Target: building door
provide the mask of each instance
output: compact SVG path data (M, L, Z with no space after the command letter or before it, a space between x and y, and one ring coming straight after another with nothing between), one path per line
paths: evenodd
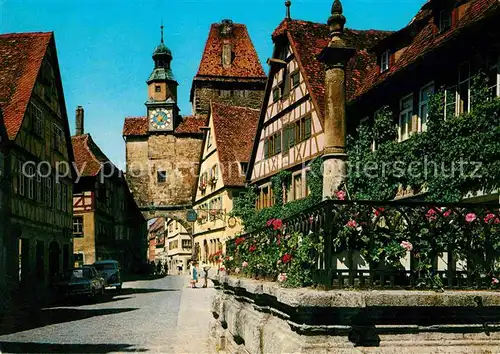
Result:
M56 241L52 241L49 245L49 276L52 280L54 276L60 272L60 253L61 253L59 245Z
M29 249L30 251L29 244L29 239L20 238L19 241L19 282L21 285L29 283L28 275L29 277L29 266L30 258Z
M70 255L69 250L69 246L68 244L64 244L63 247L63 270L68 269L69 267L69 257Z
M45 280L45 264L44 253L45 249L44 245L44 241L37 241L36 246L36 279L39 281L44 282Z

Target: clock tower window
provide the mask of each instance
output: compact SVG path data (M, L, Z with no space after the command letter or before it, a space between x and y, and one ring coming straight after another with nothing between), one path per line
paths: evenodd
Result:
M161 92L161 86L159 85L155 85L155 92Z

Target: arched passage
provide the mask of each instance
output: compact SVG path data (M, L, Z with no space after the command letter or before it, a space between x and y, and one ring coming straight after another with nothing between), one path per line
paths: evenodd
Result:
M60 255L61 251L58 242L54 241L52 241L49 245L49 275L51 280L56 274L60 272Z
M192 236L193 224L185 219L188 209L184 210L143 210L143 215L148 221L148 262L154 262L157 266L160 261L170 274L175 274L184 273L188 268L189 261L194 258L193 250L194 252ZM159 225L154 223L160 218L165 221L163 235L158 230Z

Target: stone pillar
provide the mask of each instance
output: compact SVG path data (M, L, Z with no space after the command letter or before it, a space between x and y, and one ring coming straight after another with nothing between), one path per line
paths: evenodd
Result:
M325 145L323 159L323 199L330 197L343 181L346 175L346 155L345 151L346 129L346 77L345 68L348 61L354 54L355 49L347 46L343 39L344 27L346 20L342 13L342 6L339 0L335 0L332 6L331 15L328 20L328 24L330 28L330 41L327 47L324 48L318 57L319 60L325 64L326 71L325 76L325 106L324 127Z

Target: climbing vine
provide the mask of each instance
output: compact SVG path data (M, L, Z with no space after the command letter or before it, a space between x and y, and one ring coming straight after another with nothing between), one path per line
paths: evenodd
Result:
M500 180L500 104L500 97L490 98L484 74L478 74L473 81L471 104L472 108L470 112L454 116L449 115L444 120L444 94L442 90L431 97L426 131L418 134L412 134L406 141L398 142L393 113L386 106L376 115L373 127L363 124L358 127L356 136L348 136L348 151L349 171L346 183L351 199L389 200L395 197L399 188L410 188L415 191L422 192L427 200L435 202L458 202L470 192L482 191L487 193L497 188ZM375 142L376 150L372 151L372 143Z
M291 173L288 171L282 171L271 178L272 187L275 204L271 207L258 210L255 207L258 196L256 188L252 186L247 188L241 196L235 199L233 209L231 215L241 219L247 233L264 227L269 219L283 219L309 208L321 201L322 195L322 176L321 171L322 163L322 159L316 159L310 165L310 172L308 176L307 182L310 192L308 196L302 199L284 203L284 192L290 188L291 182Z

